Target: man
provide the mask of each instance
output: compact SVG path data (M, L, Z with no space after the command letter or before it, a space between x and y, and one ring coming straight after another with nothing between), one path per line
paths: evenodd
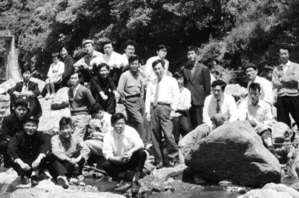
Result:
M83 58L79 59L74 65L75 71L79 71L82 73L84 80L85 84L89 83L92 75L93 65L97 65L103 62L103 55L102 53L95 50L94 47L94 42L91 40L88 39L83 41L82 45L86 54Z
M169 159L169 165L174 166L178 156L178 147L175 141L173 133L173 124L171 119L175 114L177 107L179 99L179 93L180 95L178 84L174 78L169 76L165 76L165 62L159 58L158 60L154 61L152 65L154 71L156 75L156 79L153 80L149 83L146 96L145 107L145 111L147 120L151 121L152 133L152 140L156 166L157 168L161 168L163 165L167 165L166 160L163 154L162 133L165 138L167 151L167 155Z
M238 113L239 117L239 120L244 121L249 121L249 122L253 128L255 128L256 132L263 137L266 137L262 135L267 131L271 132L271 127L270 127L273 121L273 116L271 112L271 108L270 104L260 99L261 91L262 89L259 83L251 83L249 86L249 98L246 100L242 101L239 107ZM272 142L265 139L263 139L263 140L267 146L268 147L273 147ZM272 136L267 136L267 138L271 137Z
M130 57L135 55L136 47L137 45L135 41L131 40L127 40L124 45L124 51L125 53L121 55L122 57L122 59L123 71L127 69L129 66L129 59Z
M14 135L22 131L23 131L23 127L28 115L27 101L23 99L19 99L15 101L15 108L14 112L3 119L2 125L0 131L0 152L3 156L4 163L4 167L8 168L11 167L12 163L11 159L7 153L7 151L8 145Z
M116 86L118 83L118 81L121 74L123 65L122 64L122 57L119 53L115 52L111 40L106 40L103 44L103 49L104 53L103 58L103 62L109 65L110 67L110 75Z
M202 64L201 64L196 61L197 55L197 50L194 46L189 46L187 52L188 63L182 68L183 73L186 80L185 83L186 88L187 88L191 91L192 101L190 111L191 116L192 114L191 120L193 127L195 127L201 124L202 124L203 120L202 116L203 114L203 106L205 99L210 93L210 73L208 68Z
M277 88L277 105L276 103L277 111L277 120L285 123L291 127L291 120L288 114L291 114L297 125L299 128L299 94L298 90L299 68L299 64L289 61L289 50L283 47L281 47L279 51L280 58L281 64L273 69L272 80L274 88Z
M166 75L169 69L169 62L166 58L167 53L167 49L165 45L161 44L163 45L159 45L156 51L157 55L158 56L154 56L148 59L144 68L144 75L146 79L146 83L148 83L152 80L156 78L156 76L153 70L152 66L153 62L159 59L163 60L165 63L165 67L164 71Z
M62 117L59 123L60 130L60 134L56 135L51 138L51 142L52 154L51 164L49 168L49 172L52 176L56 180L58 185L62 186L64 188L68 188L69 184L68 179L73 178L74 183L79 183L83 184L82 181L80 182L84 163L87 159L90 151L89 149L82 139L78 137L73 134L74 128L71 118Z
M261 90L260 99L270 104L271 105L273 105L274 102L273 91L272 83L266 79L257 75L258 71L257 67L256 65L252 63L248 63L245 67L246 74L249 80L247 87L249 91L249 88L250 84L255 83L259 83L261 87Z
M42 132L37 131L38 125L38 119L32 116L27 118L24 124L24 130L14 136L10 142L7 151L9 155L12 159L14 163L12 166L13 168L18 174L21 178L21 183L26 185L29 181L28 177L31 178L31 182L32 186L38 185L38 177L39 173L45 169L47 164L46 157L50 150L50 139L48 135Z
M84 86L83 86L79 83L81 75L81 74L77 72L73 72L70 78L71 83L71 87L68 92L69 101L71 114L74 125L74 135L76 135L81 138L83 138L85 134L86 130L86 127L90 119L90 115L88 113L89 108L94 104L95 104L95 100L92 95L89 89L88 89Z
M23 73L23 81L16 84L16 86L8 90L8 94L10 95L11 99L11 112L12 112L16 109L16 105L15 103L17 99L22 98L26 100L27 101L27 105L29 112L27 113L33 115L36 117L41 117L42 113L42 109L39 101L37 97L41 94L40 93L37 83L30 81L31 75L31 71L26 69Z
M133 182L132 187L132 193L137 194L139 190L140 186L139 182L138 182L142 172L146 158L146 154L144 150L144 146L142 141L139 135L135 129L128 126L126 124L124 115L120 113L112 114L111 122L113 129L106 134L104 138L103 149L103 154L107 161L102 164L103 169L107 171L113 178L117 177L118 173L128 170L134 170Z
M212 94L207 97L204 102L203 115L203 119L204 123L208 125L209 127L213 127L213 124L211 118L213 115L218 114L222 115L225 121L230 123L234 121L238 120L238 113L236 104L234 99L232 95L224 94L226 84L223 80L217 80L212 83Z
M65 86L69 86L69 82L70 76L72 73L74 69L73 65L74 63L74 59L69 55L67 50L66 47L62 47L60 51L60 55L62 58L63 63L64 61L65 67L65 68L63 76L62 85Z
M177 80L179 87L180 91L178 107L174 117L172 119L174 127L173 131L175 138L176 142L178 143L180 135L184 136L193 129L190 120L189 110L191 106L191 93L188 89L184 87L184 78L181 72L176 72L173 77Z
M135 127L139 134L142 140L145 141L145 129L143 116L144 112L144 103L143 99L144 95L144 87L143 80L139 71L140 61L139 57L134 55L129 58L129 66L130 70L123 73L120 78L117 90L120 94L126 108L127 115L131 124Z

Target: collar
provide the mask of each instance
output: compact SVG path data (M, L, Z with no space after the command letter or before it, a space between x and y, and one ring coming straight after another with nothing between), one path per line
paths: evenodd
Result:
M286 64L281 63L282 68L283 67L290 66L291 63L289 59Z
M248 105L255 107L260 107L261 106L260 102L260 98L257 104L255 105L254 106L249 98L248 100Z
M113 131L114 136L118 139L122 137L124 137L124 132L120 134L117 133Z
M73 138L72 134L70 139L66 139L62 138L59 134L59 139L60 139L62 143L71 143L73 139Z

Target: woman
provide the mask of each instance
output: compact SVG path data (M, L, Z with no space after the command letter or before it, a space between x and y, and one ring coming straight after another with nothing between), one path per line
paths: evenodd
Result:
M49 70L47 76L48 77L45 82L46 82L46 86L47 94L45 98L46 100L49 99L53 99L55 95L55 84L60 83L62 80L63 75L65 68L65 67L64 63L60 61L58 57L59 55L59 53L52 53L52 57L53 63L50 65Z
M91 91L96 101L103 107L104 111L105 111L111 114L115 113L116 102L115 100L118 96L114 82L109 77L110 70L109 69L109 65L105 63L98 64L100 65L94 67L94 69L96 76L91 79Z

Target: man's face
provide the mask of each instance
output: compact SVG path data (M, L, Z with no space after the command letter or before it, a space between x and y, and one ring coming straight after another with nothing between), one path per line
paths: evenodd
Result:
M251 100L252 104L256 105L257 104L259 100L260 92L259 90L249 89L249 96Z
M31 77L31 73L28 71L27 71L23 73L23 79L26 83L27 82L29 81Z
M101 78L106 79L109 75L110 71L105 67L102 67L99 72L99 73L101 77Z
M38 125L35 121L27 121L24 125L24 129L27 135L30 136L34 135L37 131Z
M23 119L27 112L27 108L24 106L17 106L15 110L15 112L19 120Z
M84 49L86 53L91 54L93 53L94 49L94 47L92 43L87 43L84 45Z
M280 49L279 53L280 51L279 55L280 53L280 59L283 64L286 64L288 62L289 58L289 51L286 49Z
M73 132L73 127L70 125L63 125L65 126L61 126L60 129L60 136L65 139L70 139Z
M158 55L160 59L164 59L166 57L167 53L167 49L159 49L161 50L157 51L157 55Z
M52 56L52 60L54 64L57 64L59 60L57 56L53 57Z
M138 72L139 66L140 66L139 61L140 60L136 60L132 62L131 62L129 66L130 70L135 73Z
M132 45L128 45L125 49L125 54L129 57L133 56L135 53L135 47Z
M64 48L62 48L60 54L62 58L63 56L63 58L67 56L68 53L66 49Z
M254 80L255 79L257 74L257 70L256 70L253 68L247 68L246 71L246 76L247 76L249 80Z
M188 51L187 53L187 57L189 61L195 61L197 56L197 55L195 51Z
M177 80L178 82L179 88L183 87L184 85L184 78L183 77L179 77Z
M163 77L164 73L164 68L161 63L158 63L153 69L158 79L161 79Z
M104 52L106 55L110 55L113 51L113 47L111 43L107 43L109 44L104 45Z
M218 85L212 88L212 90L213 94L216 99L221 99L224 93L223 92L220 85Z
M102 120L104 116L104 111L103 110L99 110L99 112L94 114L92 114L92 118L98 119Z
M76 73L72 75L71 74L70 80L72 87L75 87L79 84L80 80L77 73Z
M125 120L123 119L121 119L119 120L113 124L113 126L115 133L120 134L122 134L124 130L125 126Z

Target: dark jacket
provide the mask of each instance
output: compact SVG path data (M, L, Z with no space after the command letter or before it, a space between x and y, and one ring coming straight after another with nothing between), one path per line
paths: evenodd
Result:
M28 136L24 130L14 136L9 144L7 152L14 162L15 158L16 159L20 158L23 162L32 164L31 163L42 153L46 155L47 155L50 150L51 147L50 136L42 132L38 131L33 135L32 136Z
M39 101L36 97L40 95L40 92L37 83L30 81L28 83L28 90L33 92L34 96L25 98L28 102L28 107L30 110L30 114L35 116L37 117L41 117L42 113L42 109ZM16 86L8 90L8 92L11 97L11 110L13 111L15 108L15 101L17 98L13 93L14 91L21 92L23 87L24 82L23 81L17 83Z
M192 76L191 71L192 67L188 66L184 66L182 69L185 79L185 85L191 92L192 100L192 104L200 106L204 105L204 101L206 97L210 94L211 89L210 78L210 73L208 68L202 64L198 63L194 66L196 67L193 75Z
M0 131L0 140L3 141L3 140L10 141L14 135L22 131L23 129L23 125L26 119L26 116L21 120L20 121L15 113L12 113L4 118L2 124Z
M68 78L72 73L74 69L73 65L74 63L74 59L69 55L68 55L63 59L64 65L65 63L65 68L63 76L63 78Z

